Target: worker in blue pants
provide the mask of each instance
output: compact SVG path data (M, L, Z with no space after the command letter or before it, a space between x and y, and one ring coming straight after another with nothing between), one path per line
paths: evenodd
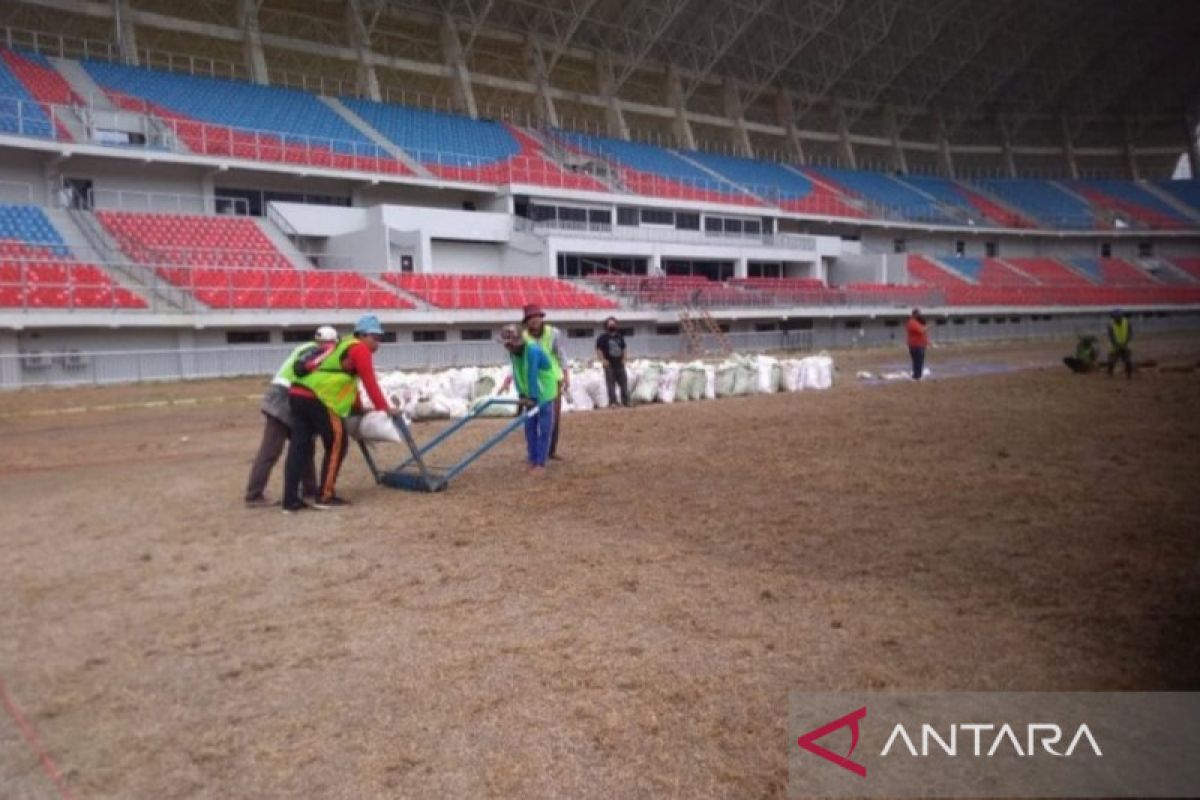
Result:
M509 354L512 370L512 379L516 386L523 414L536 408L538 413L527 415L525 422L528 464L531 474L540 475L544 473L554 429L554 403L558 395L559 380L551 359L540 346L525 339L517 325L505 326L501 333L501 341Z

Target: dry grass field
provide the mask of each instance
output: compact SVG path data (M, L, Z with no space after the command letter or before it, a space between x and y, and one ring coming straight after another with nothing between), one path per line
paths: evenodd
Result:
M836 354L840 369L834 390L568 416L562 437L565 460L540 481L525 476L518 436L489 454L440 496L377 489L353 453L339 487L352 508L293 516L241 506L241 490L260 429L252 381L24 392L0 396L1 676L12 707L0 717L0 798L54 798L60 794L10 712L21 713L77 798L761 798L785 794L789 690L1200 689L1200 373L1145 370L1132 383L1044 368L1069 349L1062 343L936 349L929 359L936 378L984 361L1026 368L994 375L873 386L854 380L855 371L903 362L902 351ZM1200 340L1176 337L1141 341L1138 354L1169 364L1197 364Z

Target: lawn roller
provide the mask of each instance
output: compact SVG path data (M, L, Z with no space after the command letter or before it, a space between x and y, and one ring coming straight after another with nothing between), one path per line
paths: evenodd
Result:
M444 430L423 446L418 446L409 426L401 416L392 417L392 421L409 449L411 456L391 470L380 470L366 443L360 440L359 446L377 484L397 489L430 493L444 491L448 486L450 481L486 452L499 443L524 424L526 418L537 413L536 408L518 414L482 444L453 465L443 469L427 465L425 459L426 455L472 421L479 418L486 409L495 405L519 406L519 400L494 398L478 406L467 416Z

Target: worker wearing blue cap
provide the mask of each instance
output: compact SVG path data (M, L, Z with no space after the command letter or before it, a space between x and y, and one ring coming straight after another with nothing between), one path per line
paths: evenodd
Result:
M1118 359L1123 363L1127 379L1132 379L1133 371L1132 355L1130 345L1133 336L1133 332L1130 320L1121 309L1114 309L1111 313L1111 319L1108 326L1108 334L1110 349L1107 364L1108 373L1110 377L1114 374L1114 369Z
M363 315L356 324L353 335L342 339L316 362L297 365L295 379L289 392L289 401L293 422L285 471L283 509L286 514L313 508L320 510L333 509L350 504L335 493L336 480L349 445L343 420L358 406L358 383L361 382L373 407L394 416L401 412L391 407L376 378L373 357L385 333L376 315ZM304 464L311 462L317 435L322 439L325 451L319 478L318 494L311 507L302 502L300 493Z

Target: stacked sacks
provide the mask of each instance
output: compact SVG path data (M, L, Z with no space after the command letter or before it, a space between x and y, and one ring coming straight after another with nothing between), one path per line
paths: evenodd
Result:
M691 362L685 363L640 359L628 365L631 399L634 404L688 402L725 397L829 389L833 381L833 359L826 353L799 359L778 359L767 355L733 356L720 363ZM462 418L492 398L515 400L517 396L514 386L502 394L498 390L510 372L507 366L479 368L470 367L428 372L389 372L380 375L380 386L393 404L402 409L407 420ZM572 364L570 388L563 398L564 413L607 408L608 400L603 370L594 365ZM516 414L516 405L496 405L483 410L482 416L511 417ZM369 401L360 390L364 408L371 409Z

